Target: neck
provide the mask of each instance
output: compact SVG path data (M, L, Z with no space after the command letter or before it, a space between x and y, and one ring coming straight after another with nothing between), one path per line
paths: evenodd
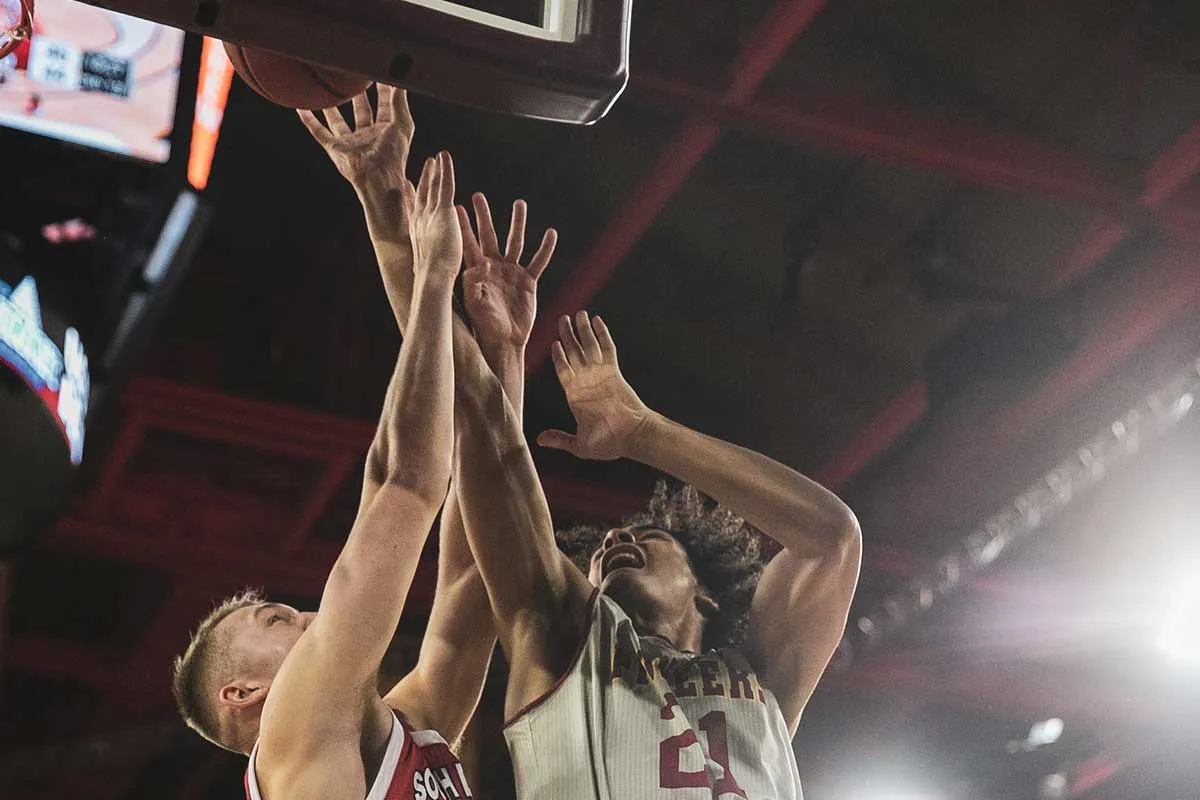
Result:
M633 622L635 630L642 636L653 636L667 640L676 650L698 653L702 650L704 619L697 611L692 611L672 620L660 618L647 619L636 613L627 613Z
M235 722L231 727L229 735L225 740L228 744L227 749L249 756L259 737L259 720L255 719L251 722Z

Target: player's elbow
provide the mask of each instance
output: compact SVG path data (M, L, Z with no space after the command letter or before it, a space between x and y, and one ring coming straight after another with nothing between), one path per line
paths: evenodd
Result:
M853 559L856 564L861 557L862 543L862 534L860 525L856 515L845 503L839 503L840 508L835 516L833 525L837 550L845 557Z
M820 537L823 547L819 557L828 564L857 573L861 559L862 545L861 527L856 516L850 508L839 500L826 514L823 526L824 535Z

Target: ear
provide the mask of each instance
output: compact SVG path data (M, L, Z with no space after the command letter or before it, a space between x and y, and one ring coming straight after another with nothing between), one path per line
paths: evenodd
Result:
M251 681L243 679L239 679L226 684L220 688L219 697L222 705L239 710L248 709L265 701L269 686L260 681Z
M694 601L697 609L704 618L710 618L720 612L720 606L716 599L703 587L699 587Z

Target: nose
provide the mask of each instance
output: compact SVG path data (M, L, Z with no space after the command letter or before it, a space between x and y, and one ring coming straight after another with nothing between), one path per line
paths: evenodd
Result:
M632 543L636 543L636 538L632 532L627 528L619 528L609 530L603 539L602 546L605 550L618 544Z
M316 619L316 612L301 612L300 616L302 624L302 629L306 629Z

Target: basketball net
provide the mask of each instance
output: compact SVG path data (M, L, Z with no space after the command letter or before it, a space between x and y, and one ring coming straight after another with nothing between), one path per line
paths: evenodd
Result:
M34 0L0 0L0 58L4 58L17 48L20 43L32 36L34 5Z

